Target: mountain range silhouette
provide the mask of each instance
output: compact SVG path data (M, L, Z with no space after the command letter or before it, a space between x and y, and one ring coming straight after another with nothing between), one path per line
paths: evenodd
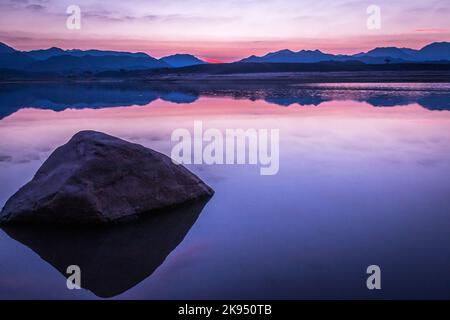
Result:
M188 67L207 64L208 63L190 54L176 54L158 59L141 52L135 53L131 52L96 50L81 50L77 49L65 50L55 47L46 49L27 51L19 51L5 44L0 42L0 68L36 72L98 72L120 70L165 69ZM350 55L324 53L319 50L302 50L295 52L287 49L278 51L259 57L254 55L236 62L245 63L307 63L330 62L361 62L365 64L412 63L429 63L433 62L450 63L450 42L434 42L418 50L409 48L381 47L366 52Z
M186 54L177 54L157 59L145 53L139 52L135 53L118 51L90 50L81 50L77 49L65 50L55 47L44 49L28 51L19 51L5 44L0 42L0 68L14 69L38 72L46 71L50 72L89 71L96 72L108 70L130 70L143 69L172 68L204 64L205 62L192 55Z
M387 47L382 47L376 48L365 53L360 53L353 55L336 55L324 53L319 50L303 50L296 52L289 50L283 50L271 53L261 57L253 56L244 59L239 62L253 62L292 63L313 63L327 61L358 61L369 64L398 63L415 62L450 61L450 42L436 42L428 45L419 50L407 48Z

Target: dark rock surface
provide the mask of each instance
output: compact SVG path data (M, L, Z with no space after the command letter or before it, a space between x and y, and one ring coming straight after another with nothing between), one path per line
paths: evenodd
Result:
M92 131L81 131L73 136L68 143L56 149L39 169L33 179L12 196L6 203L0 215L0 223L48 223L71 224L97 224L124 220L150 213L155 210L172 207L194 200L212 196L213 190L183 166L174 164L169 157L140 145L131 143L103 133Z

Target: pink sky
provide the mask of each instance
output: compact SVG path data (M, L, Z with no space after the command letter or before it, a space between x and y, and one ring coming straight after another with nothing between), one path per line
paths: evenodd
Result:
M294 50L317 49L332 53L356 53L369 50L378 46L393 46L419 48L433 41L450 41L450 2L446 0L421 1L417 0L392 0L366 1L344 0L327 1L319 0L269 0L265 1L247 0L212 1L208 0L146 0L111 1L87 0L3 0L0 4L0 40L20 50L26 50L56 46L66 49L78 48L85 49L89 48L134 51L142 51L156 57L177 53L192 53L201 58L214 61L233 61L254 54L259 55L286 48ZM81 7L81 30L66 29L66 8L73 3ZM370 30L365 26L369 16L366 11L370 4L377 4L381 9L381 30Z

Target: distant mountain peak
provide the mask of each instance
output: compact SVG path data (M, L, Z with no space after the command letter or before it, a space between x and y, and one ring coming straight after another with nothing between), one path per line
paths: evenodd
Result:
M443 41L441 42L434 42L429 44L423 47L426 48L424 47L441 46L450 46L450 42Z
M434 42L423 47L420 51L440 50L444 50L448 52L450 51L450 42Z
M270 53L272 54L294 54L295 52L289 49L284 49L282 50L277 51L275 52Z
M182 54L178 53L173 55L167 56L160 59L160 61L162 61L169 65L169 66L177 68L178 67L183 67L202 64L206 64L206 62L190 54Z
M321 53L323 52L317 49L313 50L301 49L303 50L301 50L296 53L314 53L312 52L317 53Z
M106 50L90 49L86 50L76 49L66 50L65 52L70 55L78 57L88 56L124 56L141 57L152 58L152 57L145 53L141 52L134 52L118 51Z
M382 47L375 48L367 52L363 52L353 55L332 54L324 53L318 49L314 50L301 50L296 52L286 49L269 53L263 56L251 56L240 61L240 62L265 63L310 63L326 61L358 61L370 64L383 64L388 62L395 63L414 62L437 61L450 61L450 42L436 42L430 44L419 50L407 48L400 48L392 46Z
M45 49L41 49L29 51L28 52L24 51L23 53L36 60L45 60L55 56L57 56L65 54L65 52L63 49L56 47L50 47L52 48Z
M55 46L51 47L47 50L60 51L64 51L64 50L58 47L53 47Z
M399 52L404 50L404 48L390 47L377 47L373 49L367 52L367 53L378 52L388 52L392 51Z
M17 51L13 48L9 46L4 43L0 42L0 53L12 53Z
M182 53L175 53L177 54L170 55L162 58L162 59L172 57L192 57L196 58L196 57L190 54Z
M258 57L253 55L240 61L241 62L258 62L281 63L312 63L332 60L333 55L323 53L319 50L302 50L295 52L289 49L284 49L274 52L272 52L264 56Z
M420 55L422 59L431 60L445 60L450 61L450 42L435 42L426 46L419 50Z

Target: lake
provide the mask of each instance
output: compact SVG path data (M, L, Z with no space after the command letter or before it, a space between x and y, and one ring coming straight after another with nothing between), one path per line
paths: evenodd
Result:
M28 182L52 151L80 130L98 130L170 155L172 147L171 134L178 127L193 131L194 121L202 121L204 128L227 129L279 129L280 141L279 172L271 176L262 176L257 165L188 165L190 169L215 190L215 195L185 221L179 217L190 215L182 212L163 222L157 231L143 224L132 229L101 233L88 238L62 232L21 231L17 233L0 230L0 299L97 299L103 297L119 299L251 299L450 298L450 84L393 83L351 84L219 83L204 84L186 83L20 84L0 85L0 206L23 185ZM95 269L88 272L99 277L100 284L86 284L82 290L68 290L59 261L70 261L72 256ZM371 290L366 288L367 268L370 264L381 267L382 290ZM177 232L165 233L163 228L180 222L183 226ZM109 282L114 289L103 294L95 289ZM124 241L133 245L133 254L116 244ZM106 261L113 254L120 256L120 265Z

